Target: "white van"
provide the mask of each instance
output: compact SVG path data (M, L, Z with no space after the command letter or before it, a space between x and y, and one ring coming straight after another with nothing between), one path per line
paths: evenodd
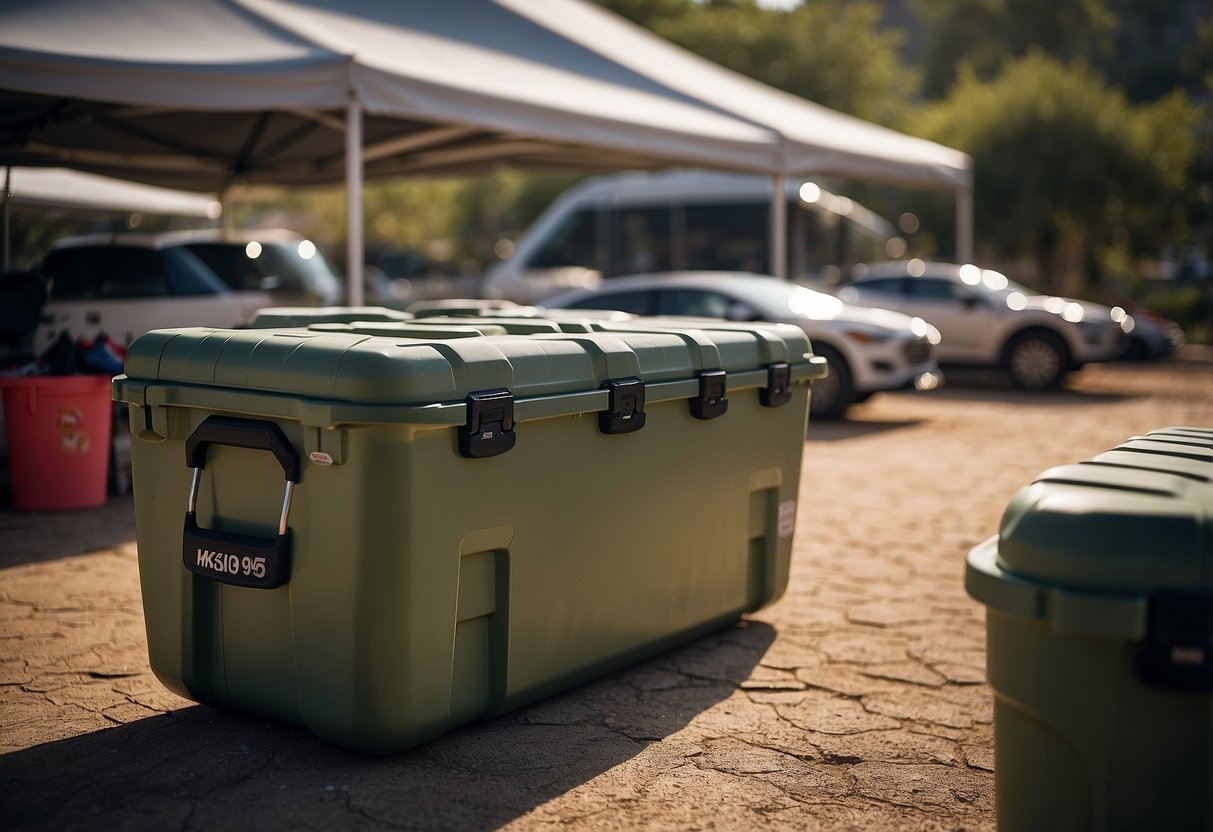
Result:
M593 288L603 279L627 274L689 270L770 273L769 243L771 184L770 177L695 171L678 171L654 174L632 173L594 177L561 194L522 236L510 257L487 271L482 290L484 297L532 303L570 288ZM837 275L856 263L887 259L886 243L897 234L889 222L849 199L835 195L810 182L787 180L789 276L795 280L837 282Z

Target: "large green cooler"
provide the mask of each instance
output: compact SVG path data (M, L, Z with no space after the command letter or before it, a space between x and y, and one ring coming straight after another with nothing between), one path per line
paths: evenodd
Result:
M995 693L995 771L998 825L1003 830L1213 830L1213 429L1174 427L1137 437L1087 462L1050 469L1010 501L997 536L974 548L967 559L966 586L970 594L987 605L988 676Z
M253 329L278 329L304 327L316 322L350 322L354 321L399 322L412 320L411 314L378 306L330 306L326 307L268 307L257 310L246 326Z
M223 704L301 724L333 742L374 753L401 750L470 720L497 714L717 628L781 595L787 580L810 381L826 369L797 327L758 324L731 330L487 335L472 327L403 324L333 324L308 330L169 330L152 332L134 341L113 395L130 406L139 563L152 669L171 690L199 701Z

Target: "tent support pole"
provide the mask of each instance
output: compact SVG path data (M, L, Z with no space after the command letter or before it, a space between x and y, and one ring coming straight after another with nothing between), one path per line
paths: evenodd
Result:
M973 232L974 228L973 205L973 187L971 181L956 192L956 262L963 264L973 262Z
M347 108L346 129L346 184L347 206L347 276L348 282L347 303L352 306L364 305L364 291L363 268L364 261L363 216L362 109L357 94L352 94Z
M11 243L10 226L11 166L6 166L3 190L0 194L0 214L2 214L2 231L0 231L0 242L3 250L0 259L0 272L8 272L10 268L10 247Z
M787 216L786 177L781 174L772 176L772 199L770 209L770 273L782 279L788 278L787 256Z

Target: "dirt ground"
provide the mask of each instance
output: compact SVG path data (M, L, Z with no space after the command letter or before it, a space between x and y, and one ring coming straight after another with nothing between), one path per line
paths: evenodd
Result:
M984 611L961 587L966 552L993 533L1009 497L1046 467L1090 457L1138 433L1171 425L1213 426L1213 362L1175 361L1088 367L1056 393L1025 395L984 377L962 378L931 394L884 394L857 408L848 422L811 425L806 446L790 589L780 601L734 628L498 719L469 726L403 755L374 759L331 747L298 728L184 701L163 689L148 669L130 499L115 499L102 509L58 514L0 510L0 816L15 829L738 829L973 830L994 828L992 693L984 681Z

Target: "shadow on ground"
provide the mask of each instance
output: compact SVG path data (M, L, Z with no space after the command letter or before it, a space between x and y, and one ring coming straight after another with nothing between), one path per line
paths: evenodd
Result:
M831 442L852 439L920 425L922 420L888 420L884 421L872 420L850 419L831 421L810 419L806 437L807 441L820 441Z
M1136 398L1134 394L1127 394L1063 389L1036 392L1022 391L1012 388L987 387L979 385L958 385L932 392L936 400L942 402L947 401L1003 404L1014 407L1031 406L1035 407L1044 406L1069 407L1102 403L1112 404Z
M370 828L415 829L494 829L637 756L654 742L676 733L700 714L736 692L775 639L772 627L758 622L743 622L688 646L494 720L469 726L405 754L371 758L328 745L303 730L258 718L200 706L0 756L0 800L8 829L325 829ZM685 762L682 753L646 757L647 766L672 766Z
M1114 403L1136 398L1140 394L1123 391L1081 389L1075 386L1082 376L1072 376L1065 386L1055 389L1039 391L1025 391L1014 386L1005 374L994 371L959 369L948 370L946 384L931 392L911 394L937 401L986 402L1022 406L1056 405L1061 406L1083 405L1102 402Z
M42 562L115 547L136 540L133 500L128 496L110 497L105 505L96 508L58 511L25 511L14 508L11 504L0 507L0 569L22 564Z

